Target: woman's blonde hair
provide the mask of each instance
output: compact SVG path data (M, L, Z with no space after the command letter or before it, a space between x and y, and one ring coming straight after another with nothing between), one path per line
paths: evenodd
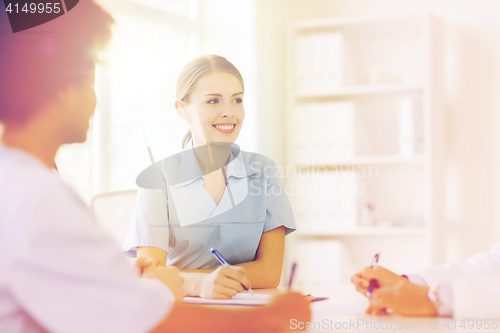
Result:
M201 77L214 72L225 72L234 75L240 82L244 93L244 85L242 75L235 66L225 58L217 55L207 55L205 56L200 56L190 61L182 70L177 81L176 90L176 98L184 102L188 102L190 95L196 83ZM193 136L189 129L182 141L182 148L183 150Z

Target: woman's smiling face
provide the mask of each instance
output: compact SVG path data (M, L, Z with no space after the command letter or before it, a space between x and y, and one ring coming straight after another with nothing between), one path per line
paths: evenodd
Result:
M243 95L243 88L238 78L231 74L224 72L214 72L200 78L196 83L193 90L190 94L186 106L186 110L189 116L188 121L194 142L194 146L199 146L204 145L208 142L234 142L239 135L244 118Z

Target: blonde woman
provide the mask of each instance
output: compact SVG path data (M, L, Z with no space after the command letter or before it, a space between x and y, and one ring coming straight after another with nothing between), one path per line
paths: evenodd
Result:
M278 286L283 264L285 235L296 229L291 208L274 162L265 156L240 150L234 143L240 132L244 122L244 84L241 74L232 63L220 56L211 55L198 57L187 64L181 72L177 84L177 98L175 105L178 115L188 123L190 129L183 141L183 151L156 163L137 179L140 187L135 211L124 246L124 251L131 255L155 257L160 265L176 265L181 271L184 281L185 296L200 296L206 298L230 298L248 288L270 288ZM233 267L223 268L209 250L213 247L219 251Z

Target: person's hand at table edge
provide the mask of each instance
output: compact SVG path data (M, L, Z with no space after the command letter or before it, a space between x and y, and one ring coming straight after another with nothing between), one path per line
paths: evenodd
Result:
M153 278L158 280L165 284L171 291L174 294L176 303L182 303L184 295L184 288L183 286L184 280L179 274L179 269L174 266L165 267L160 265L158 259L154 257L145 258L143 257L139 257L136 262L136 266L139 270L142 277L147 278Z
M288 292L274 296L268 304L262 307L228 308L219 308L188 304L175 304L171 312L166 319L150 332L152 333L171 332L188 333L192 332L217 333L230 333L234 332L243 333L296 331L292 325L293 322L311 322L311 317L310 302L304 298L301 294L293 292Z
M270 313L275 326L274 331L294 331L291 326L291 322L294 318L298 322L310 322L311 318L310 301L301 294L296 292L288 292L274 296L264 308L264 312L268 312Z
M372 295L369 300L370 304L365 313L378 315L387 313L387 309L392 309L392 312L402 315L409 316L436 316L438 312L434 304L428 297L429 287L410 283L404 276L403 279L395 285L382 287L374 290Z

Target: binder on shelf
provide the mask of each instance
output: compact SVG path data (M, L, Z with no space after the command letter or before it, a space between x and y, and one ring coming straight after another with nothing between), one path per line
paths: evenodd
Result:
M307 178L299 176L294 178L294 189L291 195L295 221L296 221L297 229L300 230L307 231L312 229L310 211L311 210L307 208L310 204L306 189L307 185Z
M335 102L326 105L325 125L329 134L324 149L325 162L329 162L333 160L346 159L354 157L354 103L350 102ZM330 149L330 145L332 145L334 149Z
M343 171L338 171L328 172L326 178L327 185L331 192L323 198L324 202L325 217L322 230L329 232L349 230L352 230L356 228L357 218L357 212L356 208L357 204L356 189L356 177L353 171L341 170Z
M422 98L413 98L414 114L414 123L415 145L415 154L419 155L424 153L424 104Z
M400 85L407 84L408 71L406 65L398 63L394 63L392 64L385 64L372 66L370 70L370 84L375 85L385 85L398 84Z
M295 60L294 64L295 80L295 89L298 94L310 95L325 94L332 93L347 85L353 84L354 80L354 76L352 62L344 36L338 32L329 32L327 33L315 33L300 35L295 38Z
M305 104L298 107L297 114L301 123L296 123L298 130L297 137L296 163L310 165L325 165L333 161L352 158L355 150L354 141L354 104L351 102L333 102L329 103L321 103Z
M423 105L421 99L406 97L404 98L400 98L398 102L398 129L399 151L399 155L405 157L413 157L417 154L423 154Z
M305 91L310 84L307 71L308 69L308 64L307 62L308 58L308 54L310 51L309 39L308 36L303 35L297 37L295 41L295 72L295 89L298 91Z
M336 91L349 83L347 63L347 58L343 62L343 57L347 57L346 46L344 44L343 36L339 33L324 33L325 62L326 66L325 65L326 75L324 85L326 91Z
M323 34L316 33L309 36L311 46L309 50L310 54L310 65L311 71L307 74L310 76L308 86L306 89L311 93L315 93L323 91L323 85L327 82L326 71L326 60L327 56L324 51L324 41Z
M311 135L312 125L312 120L310 116L310 109L308 105L304 105L297 107L296 113L300 120L294 124L296 132L294 136L294 140L293 147L295 163L305 165L309 164L311 160L311 149L313 140Z
M303 176L298 176L295 181L296 187L293 194L294 212L298 228L302 231L307 232L318 233L329 232L339 230L351 230L356 228L357 215L356 178L354 171L344 171L321 172L313 173Z
M324 221L325 208L323 204L324 189L323 191L321 188L320 178L312 174L308 174L307 176L297 176L295 185L296 183L295 199L293 200L295 204L294 208L297 227L301 230L309 232L321 232L324 224L323 219Z

